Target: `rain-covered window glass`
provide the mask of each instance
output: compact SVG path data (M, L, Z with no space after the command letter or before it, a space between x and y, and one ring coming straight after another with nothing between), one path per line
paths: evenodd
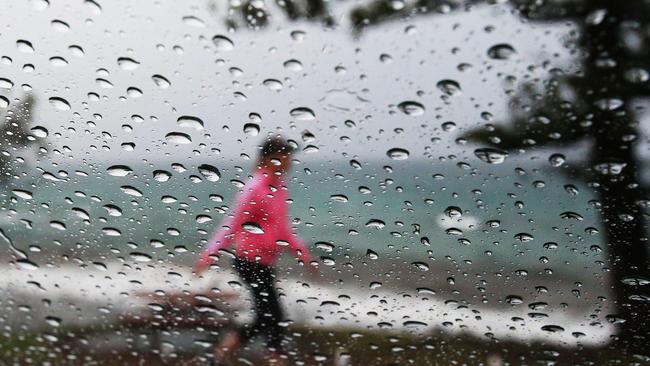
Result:
M647 228L650 203L650 113L650 2L641 0L470 0L204 0L182 1L126 0L7 0L1 3L0 48L0 269L0 364L5 365L597 365L650 365L650 247Z

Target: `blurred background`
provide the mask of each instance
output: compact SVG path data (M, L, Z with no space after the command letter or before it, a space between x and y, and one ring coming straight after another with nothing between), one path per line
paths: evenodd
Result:
M400 0L198 0L192 1L4 0L0 38L0 178L1 190L0 363L10 365L205 365L214 345L232 325L250 320L248 297L225 256L207 277L197 280L189 272L201 248L228 212L234 194L248 179L261 141L271 133L281 133L300 146L290 183L292 221L321 268L321 278L310 278L289 255L280 263L278 285L287 315L289 362L296 365L629 365L650 363L646 345L650 330L650 283L647 220L650 144L646 106L650 92L650 2L595 0L506 1ZM239 364L260 363L261 342L240 354Z

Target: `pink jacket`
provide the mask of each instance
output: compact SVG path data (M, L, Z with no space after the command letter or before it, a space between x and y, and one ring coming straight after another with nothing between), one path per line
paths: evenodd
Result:
M311 260L306 246L294 233L288 218L288 196L286 184L282 178L265 169L260 169L255 172L253 179L244 186L238 195L234 211L224 221L221 228L217 230L200 256L199 263L204 264L210 264L214 261L211 256L234 244L237 257L266 265L274 265L283 249L290 249L292 253L306 264Z

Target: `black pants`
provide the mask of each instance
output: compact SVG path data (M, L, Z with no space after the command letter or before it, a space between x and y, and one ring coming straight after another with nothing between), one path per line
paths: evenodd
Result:
M255 320L252 324L242 326L239 330L239 334L242 345L245 345L249 340L255 336L260 335L264 336L268 347L272 348L277 352L281 352L281 343L284 333L284 327L280 326L279 322L283 321L283 314L279 302L278 296L274 286L275 274L272 267L242 259L236 258L234 262L234 266L243 282L248 286L252 293L254 301Z

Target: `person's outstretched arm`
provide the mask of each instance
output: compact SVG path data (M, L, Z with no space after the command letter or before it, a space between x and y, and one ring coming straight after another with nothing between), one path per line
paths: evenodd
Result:
M308 247L305 244L297 235L293 229L290 223L289 217L285 214L282 227L281 228L280 236L283 240L287 241L291 252L295 257L303 262L306 266L310 265L311 258Z
M202 252L194 268L194 273L199 274L209 267L215 260L211 257L223 249L226 249L231 246L236 232L241 229L242 225L246 222L246 218L250 209L252 192L248 187L244 187L244 191L239 194L236 200L235 207L231 215L224 219L220 228L213 234L206 247Z

